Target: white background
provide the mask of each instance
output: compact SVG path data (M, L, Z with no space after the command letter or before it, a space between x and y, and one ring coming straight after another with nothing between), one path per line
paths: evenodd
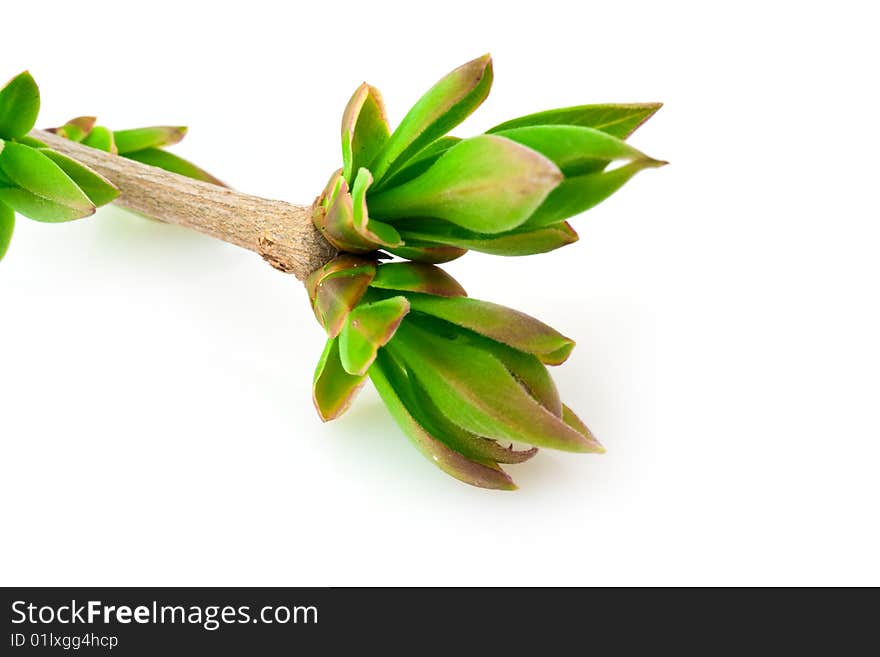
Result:
M642 173L612 199L574 222L582 241L548 255L509 259L471 254L447 267L475 295L537 315L579 342L569 362L554 371L562 394L609 449L604 457L543 452L529 464L509 468L521 489L513 494L472 489L443 475L412 448L369 388L343 419L323 426L310 404L310 379L323 342L298 282L271 269L253 254L195 234L107 209L84 221L50 226L20 219L0 280L0 583L8 585L719 584L880 584L878 514L880 453L878 132L877 23L868 3L592 3L310 3L250 2L244 3L16 3L3 9L0 78L30 69L43 89L43 127L91 112L115 129L162 123L188 123L191 135L176 149L243 191L308 204L340 162L337 124L350 93L364 78L382 89L393 122L445 71L490 50L497 78L491 98L456 134L474 134L508 118L547 108L590 102L665 101L665 107L631 141L672 166Z

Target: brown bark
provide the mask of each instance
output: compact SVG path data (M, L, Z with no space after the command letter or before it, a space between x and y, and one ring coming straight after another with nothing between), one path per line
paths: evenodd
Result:
M277 269L293 274L301 281L314 270L324 265L336 255L336 249L326 241L312 223L310 207L256 197L215 185L198 181L76 143L49 132L35 130L30 134L54 150L73 158L104 176L120 190L120 195L114 202L122 207L165 222L185 226L255 252Z

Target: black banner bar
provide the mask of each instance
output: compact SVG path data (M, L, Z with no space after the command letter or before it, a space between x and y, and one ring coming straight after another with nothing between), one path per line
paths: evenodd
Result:
M471 655L481 647L493 653L514 648L513 655L532 646L540 656L551 646L572 648L566 652L589 653L603 646L643 653L646 645L697 648L711 655L720 647L762 652L774 647L788 651L799 643L815 648L825 645L838 655L846 645L875 646L876 604L864 605L852 591L663 589L332 589L305 588L0 588L4 634L0 639L0 655L82 654L93 655L222 654L330 654L358 648L408 648L409 654L444 648Z

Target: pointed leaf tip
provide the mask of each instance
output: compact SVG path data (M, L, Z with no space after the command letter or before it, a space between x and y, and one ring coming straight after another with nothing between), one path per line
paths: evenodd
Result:
M605 449L583 422L567 405L562 404L562 418L565 423L584 437L585 441L585 451L593 453L606 453Z
M583 105L539 112L507 121L490 129L487 133L496 133L501 131L525 126L544 125L560 125L583 126L596 129L621 139L626 139L662 107L662 103L603 104Z
M483 55L455 69L440 80L415 103L369 166L380 188L383 179L403 167L411 157L460 123L478 107L488 95L493 79L491 56Z
M482 488L501 490L515 490L516 486L510 477L495 463L479 463L466 457L442 442L442 436L435 436L415 418L411 411L411 387L406 374L388 354L380 351L374 364L371 368L369 374L380 396L394 419L420 453L447 474L465 483Z

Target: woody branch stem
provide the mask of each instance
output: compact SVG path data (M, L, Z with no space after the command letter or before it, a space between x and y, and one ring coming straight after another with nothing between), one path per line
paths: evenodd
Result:
M29 134L54 150L73 158L104 176L120 190L120 196L114 201L117 205L165 222L184 226L258 253L275 268L293 274L301 280L336 256L336 249L326 241L312 223L310 207L252 196L226 188L195 180L83 145L45 131L35 130Z

